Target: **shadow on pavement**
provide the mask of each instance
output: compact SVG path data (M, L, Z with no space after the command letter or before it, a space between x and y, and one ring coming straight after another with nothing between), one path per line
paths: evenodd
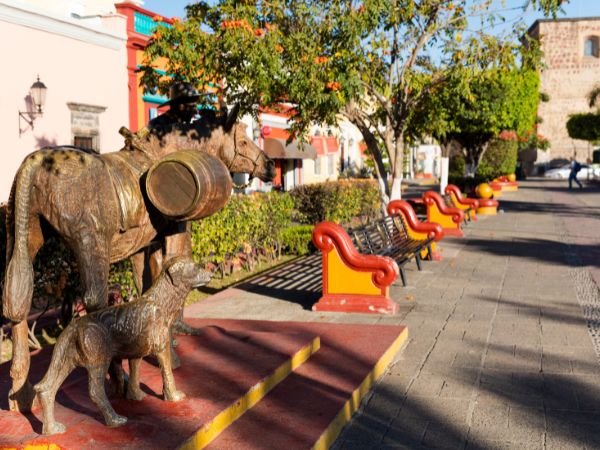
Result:
M591 249L588 245L574 244L565 244L555 241L547 239L537 239L515 238L508 240L502 240L498 239L494 240L475 238L470 238L464 243L468 247L475 248L476 250L491 253L497 255L531 259L560 264L565 264L565 253L575 252L579 255L583 255ZM600 267L600 260L585 261L589 265ZM566 266L564 270L569 270Z
M321 295L322 288L321 273L322 268L321 263L321 253L316 253L299 260L292 262L239 285L235 288L242 290L266 296L301 305L305 309L311 309L312 305L318 301Z

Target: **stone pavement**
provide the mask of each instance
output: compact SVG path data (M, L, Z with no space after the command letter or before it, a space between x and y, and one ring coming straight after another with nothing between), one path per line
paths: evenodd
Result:
M406 324L409 328L409 341L336 442L336 449L448 448L467 449L563 449L600 448L600 381L598 364L600 325L600 192L597 186L571 192L566 190L566 182L535 180L521 183L520 191L504 195L500 200L504 213L484 218L468 226L465 238L441 241L444 261L426 263L423 272L408 272L409 287L393 286L392 297L401 304L401 312L394 317L360 314L314 313L309 308L319 297L319 260L304 259L268 274L191 306L186 311L186 316L250 319Z

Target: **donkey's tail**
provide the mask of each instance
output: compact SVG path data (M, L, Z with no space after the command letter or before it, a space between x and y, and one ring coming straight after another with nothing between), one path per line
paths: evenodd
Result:
M7 248L7 255L10 259L7 266L3 294L3 315L14 322L18 322L26 319L30 308L33 291L33 270L32 263L29 253L29 236L30 202L32 178L43 156L37 152L27 157L21 166L15 178L11 195L9 211L7 217L7 234L14 233L14 236L8 236L7 243L13 242L13 248ZM9 217L12 213L13 217Z

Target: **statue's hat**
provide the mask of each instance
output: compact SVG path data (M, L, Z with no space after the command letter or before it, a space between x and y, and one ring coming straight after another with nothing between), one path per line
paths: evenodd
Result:
M169 101L165 102L162 106L186 103L197 103L200 97L198 92L191 83L175 83L170 86L169 93Z

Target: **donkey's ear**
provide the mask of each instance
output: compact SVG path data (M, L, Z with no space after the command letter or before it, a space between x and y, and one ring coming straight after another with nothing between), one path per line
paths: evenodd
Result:
M231 110L227 115L223 127L225 132L229 132L232 129L236 122L240 107L240 105L239 104L235 104L233 108Z

